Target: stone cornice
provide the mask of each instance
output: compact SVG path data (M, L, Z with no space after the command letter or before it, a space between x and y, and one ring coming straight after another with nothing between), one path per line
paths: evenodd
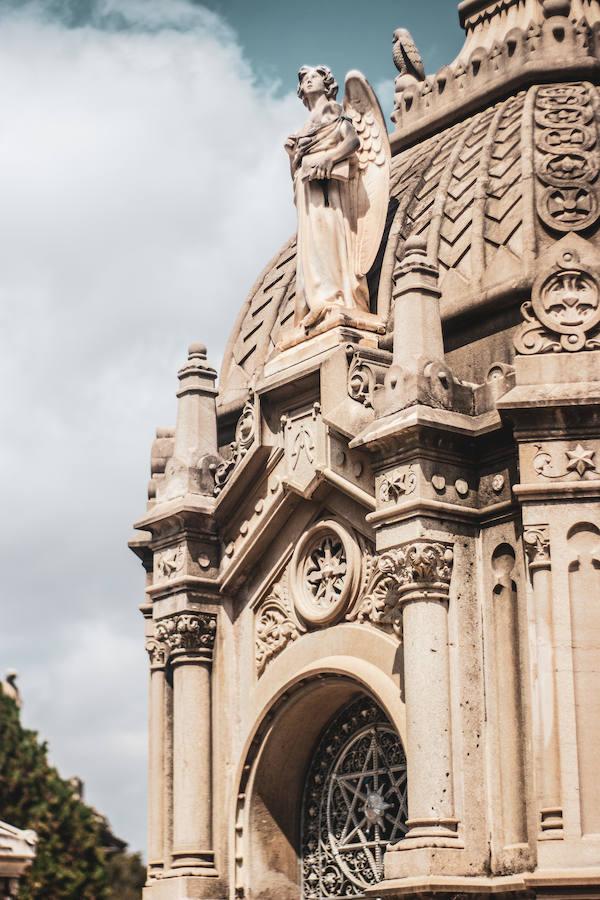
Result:
M412 145L505 97L536 83L577 79L595 81L600 71L600 27L598 22L592 27L584 23L573 23L565 17L559 29L553 19L523 28L514 28L503 38L488 46L476 46L467 56L461 55L453 64L442 69L436 74L406 88L400 98L400 106L395 111L397 127L390 139L393 154Z

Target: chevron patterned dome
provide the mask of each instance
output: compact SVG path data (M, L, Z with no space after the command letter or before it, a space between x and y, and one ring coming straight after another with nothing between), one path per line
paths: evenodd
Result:
M394 152L387 223L379 253L368 277L372 308L390 328L393 268L411 234L425 238L429 258L439 269L445 342L456 370L468 380L484 380L487 361L491 364L511 341L488 339L491 334L505 335L519 321L519 307L530 291L537 259L556 238L571 230L592 237L598 225L600 202L597 183L600 153L597 126L600 97L593 81L597 81L599 26L552 17L542 26L534 24L487 51L475 52L468 67L461 62L416 87L395 134L390 136ZM286 244L259 277L241 311L227 347L221 375L221 409L240 406L250 385L260 379L263 363L274 350L280 334L293 317L295 285L295 239ZM548 82L542 78L504 97L465 116L465 97L480 88L477 78L499 79L497 71L482 72L494 55L506 69L504 81L508 84L523 67L523 54L535 45L538 69L543 67L544 40L558 40L554 31L548 37L543 27L556 26L557 18L572 43L573 62L564 57L560 74ZM486 350L477 354L481 371L472 369L473 342L485 337ZM463 91L462 100L449 106L443 92ZM427 100L428 106L411 120L413 109ZM390 347L389 335L382 337L381 346Z

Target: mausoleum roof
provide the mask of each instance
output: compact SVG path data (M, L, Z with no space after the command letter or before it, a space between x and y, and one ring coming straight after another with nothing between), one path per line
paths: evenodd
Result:
M535 261L547 246L570 230L589 236L596 230L600 213L598 186L600 151L597 127L600 99L595 83L599 68L600 27L597 1L572 0L578 16L548 15L566 5L559 0L548 0L545 19L538 0L497 1L467 0L460 5L463 25L476 19L476 27L467 30L466 49L452 66L404 92L391 141L394 152L388 217L380 251L369 276L371 307L390 328L391 283L395 259L402 256L405 242L413 234L426 238L428 258L439 267L442 315L447 330L526 298L535 275ZM243 404L250 386L260 380L263 365L293 317L295 285L295 238L290 239L263 271L245 302L228 343L221 372L220 409ZM513 14L516 7L531 20L519 28ZM496 28L494 41L480 24L487 10L488 29Z

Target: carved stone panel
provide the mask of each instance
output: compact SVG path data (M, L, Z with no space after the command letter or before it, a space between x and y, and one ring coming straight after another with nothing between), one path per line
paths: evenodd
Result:
M532 285L532 297L521 308L524 321L515 336L515 346L518 353L525 355L566 351L592 350L600 348L600 258L594 247L575 235L569 235L552 247L540 258L538 275Z
M538 178L537 211L543 223L553 231L568 232L586 229L596 222L600 213L597 184L599 165L597 149L597 132L591 96L591 86L584 83L544 85L537 90L535 110L536 173Z

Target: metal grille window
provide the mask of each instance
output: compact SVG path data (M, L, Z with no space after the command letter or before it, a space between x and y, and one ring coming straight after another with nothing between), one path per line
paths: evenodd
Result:
M406 760L400 739L383 712L372 700L363 697L349 706L328 726L321 739L310 768L304 796L302 829L302 900L339 900L364 896L364 889L383 879L383 855L387 846L401 840L407 831Z

